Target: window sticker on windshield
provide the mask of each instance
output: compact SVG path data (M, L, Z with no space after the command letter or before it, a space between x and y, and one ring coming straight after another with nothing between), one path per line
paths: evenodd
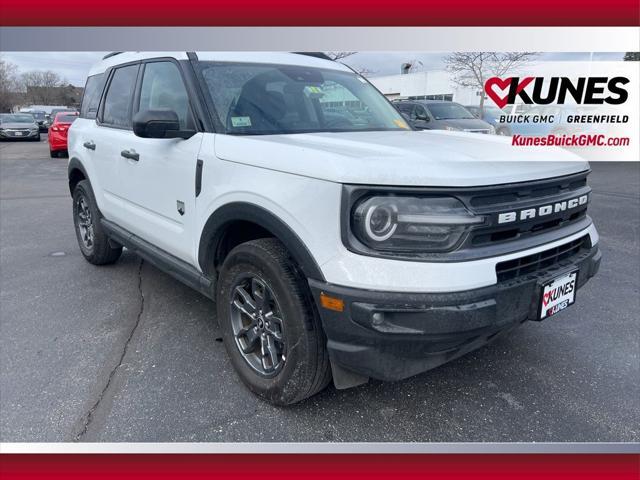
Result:
M241 116L239 117L231 117L232 126L235 127L249 127L253 124L251 124L251 120L249 116Z
M323 92L321 88L317 86L306 86L305 89L308 93L313 94L323 94Z
M401 119L395 119L394 122L399 128L408 129L409 129L409 127L405 121Z

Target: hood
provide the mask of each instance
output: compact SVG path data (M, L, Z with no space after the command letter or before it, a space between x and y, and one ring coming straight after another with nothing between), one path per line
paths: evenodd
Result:
M565 150L546 147L513 147L509 138L493 135L432 130L428 131L397 131L299 134L251 136L217 135L215 142L216 154L220 159L339 183L406 186L477 186L517 182L548 178L575 173L588 169L588 162Z
M475 119L449 119L435 120L434 122L439 128L442 126L449 126L458 129L463 130L472 129L477 130L482 129L486 130L490 129L490 125L486 122L482 120L473 118Z
M26 129L38 127L36 123L22 123L12 122L4 123L0 124L0 128L5 129Z

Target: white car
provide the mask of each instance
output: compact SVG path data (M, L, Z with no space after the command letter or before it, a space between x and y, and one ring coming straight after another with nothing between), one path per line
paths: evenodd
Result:
M340 389L364 383L369 379L398 380L423 372L475 349L527 320L542 320L574 303L576 290L597 272L600 261L597 232L586 212L589 200L588 163L561 149L518 150L503 138L445 131L413 132L398 111L365 79L343 65L317 55L289 53L154 52L110 54L90 71L80 114L69 133L69 184L79 248L89 262L99 265L115 262L125 247L216 301L217 318L229 356L240 378L255 393L276 404L289 404L310 397L332 381Z

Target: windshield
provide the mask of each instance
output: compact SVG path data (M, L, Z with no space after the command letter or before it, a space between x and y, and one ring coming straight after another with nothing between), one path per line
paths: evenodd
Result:
M408 125L387 99L359 75L347 72L298 66L252 64L236 64L213 62L201 62L202 74L220 122L229 134L252 135L321 132L337 132L399 130L409 129Z
M45 112L31 112L31 113L35 119L40 120L41 120L45 119L46 115Z
M0 116L0 123L25 123L30 124L34 123L34 119L33 115L29 114L5 114Z
M435 103L426 105L428 109L436 120L463 119L473 119L475 118L467 109L460 105L455 103Z

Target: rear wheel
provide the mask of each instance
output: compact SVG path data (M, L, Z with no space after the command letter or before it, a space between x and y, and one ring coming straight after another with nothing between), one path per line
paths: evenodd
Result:
M51 158L55 158L59 156L59 152L57 151L51 150L50 148L50 156Z
M232 363L240 378L250 390L274 404L283 405L295 403L313 395L326 387L331 378L325 337L305 280L283 245L277 239L261 239L245 243L233 249L227 257L220 272L217 296L218 321L223 334L223 339Z
M90 184L87 180L82 180L75 186L73 197L73 217L76 233L78 243L81 251L86 260L93 264L98 265L111 264L118 260L122 252L122 247L110 241L100 223L100 216Z

